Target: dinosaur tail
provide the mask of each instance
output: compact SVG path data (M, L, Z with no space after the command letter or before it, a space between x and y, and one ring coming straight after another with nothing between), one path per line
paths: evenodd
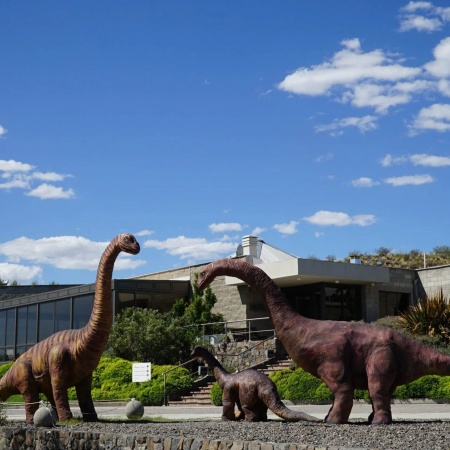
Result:
M267 407L275 414L285 420L290 421L298 421L319 422L323 422L322 420L313 416L307 414L300 411L295 411L287 407L281 400L277 394L274 396L262 396L262 398Z

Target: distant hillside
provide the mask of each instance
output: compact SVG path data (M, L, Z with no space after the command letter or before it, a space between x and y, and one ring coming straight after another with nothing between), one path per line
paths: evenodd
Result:
M351 259L355 258L360 259L361 263L365 265L381 265L389 267L416 269L427 267L441 266L450 264L450 249L447 247L443 247L443 250L438 252L424 254L416 249L408 253L392 253L387 249L381 248L375 255L363 254L356 251L350 252L348 257L345 258L345 262L350 262Z

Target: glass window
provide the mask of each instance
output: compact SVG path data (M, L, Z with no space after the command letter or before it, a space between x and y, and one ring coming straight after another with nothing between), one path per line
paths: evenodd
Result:
M135 296L134 292L118 292L117 299L118 297L118 305L116 313L120 312L124 309L130 307L134 307L135 305Z
M324 287L325 297L325 319L330 320L343 320L347 321L356 320L361 320L362 314L360 290L358 286L333 286L329 285Z
M14 346L15 344L15 309L9 309L7 310L6 311L6 345L9 346Z
M388 292L379 292L379 301L380 317L390 316L394 316L399 314L407 309L409 304L409 294L404 293Z
M25 307L21 307L17 308L17 345L22 345L26 343L27 342L26 338L27 330L27 306L23 306Z
M46 303L41 303L39 306L39 333L38 340L41 341L54 333L54 319L53 315L54 309L54 302L48 302Z
M55 302L55 332L70 329L70 299L60 300Z
M5 338L6 324L6 312L7 311L3 310L1 311L0 312L0 347L4 347L6 344Z
M36 304L34 305L30 305L28 306L27 329L27 342L28 346L33 345L36 343L37 333L37 306Z
M17 347L16 348L16 358L18 358L21 354L25 353L26 349L26 347L24 346L19 346Z
M84 327L88 322L92 311L93 303L93 295L86 295L82 296L74 297L73 302L73 328L78 329Z

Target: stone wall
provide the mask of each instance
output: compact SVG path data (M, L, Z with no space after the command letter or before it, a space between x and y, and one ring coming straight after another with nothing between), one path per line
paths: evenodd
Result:
M214 355L225 368L230 368L242 370L259 364L274 356L282 357L285 353L280 352L278 340L276 338L265 341L257 342L242 341L244 342L229 342L225 344L221 344L214 346Z
M0 450L7 449L22 449L33 450L52 449L56 450L79 449L137 450L315 450L324 449L324 447L304 444L270 443L255 441L212 440L201 438L169 437L125 434L113 434L94 432L77 432L59 429L42 429L28 428L20 427L1 427L0 432Z

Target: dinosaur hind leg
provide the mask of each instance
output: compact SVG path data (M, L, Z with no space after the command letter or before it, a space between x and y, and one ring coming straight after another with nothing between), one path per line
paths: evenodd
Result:
M78 384L75 387L80 408L83 418L84 422L93 422L98 421L98 417L95 409L92 397L91 389L92 383L92 374L84 379Z
M392 423L391 403L391 398L394 388L394 380L397 373L397 369L394 356L388 347L375 353L370 359L367 364L368 384L369 393L372 403L373 412L369 417L369 422L373 424L388 424Z

